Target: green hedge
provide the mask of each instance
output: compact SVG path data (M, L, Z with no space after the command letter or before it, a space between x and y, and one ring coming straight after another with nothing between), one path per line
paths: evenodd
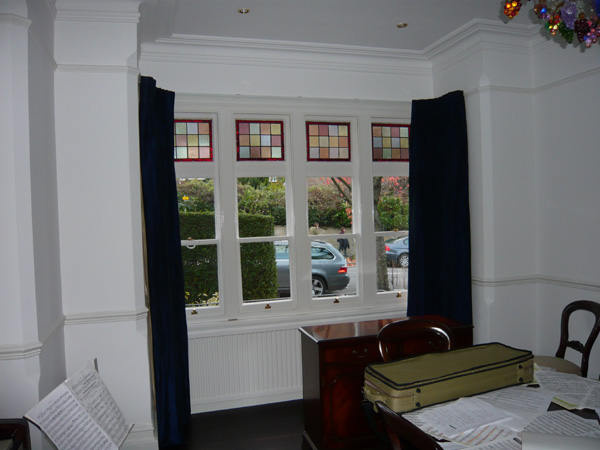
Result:
M207 246L196 246L193 250L182 246L182 251L186 299L186 303L205 306L218 301L218 271L217 246L212 244ZM243 297L245 301L273 298L277 298L277 275L274 248L271 242L265 243L250 243L242 244L241 250ZM181 239L213 239L215 235L215 224L214 213L192 212L180 212L180 225ZM261 236L274 236L274 220L267 216L246 214L240 214L239 219L240 237ZM224 276L232 275L233 271L224 271Z

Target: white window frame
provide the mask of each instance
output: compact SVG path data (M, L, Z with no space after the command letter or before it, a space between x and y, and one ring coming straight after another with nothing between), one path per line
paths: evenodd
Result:
M175 162L176 176L180 178L213 178L215 186L215 239L198 242L217 245L219 276L219 307L186 308L189 325L228 322L242 320L250 324L281 323L286 320L314 322L339 317L401 315L405 312L407 295L398 296L398 291L377 293L375 236L385 232L375 233L373 219L373 176L408 176L408 162L372 162L371 123L410 123L410 102L342 100L176 94L175 119L212 119L213 162ZM352 178L353 204L353 230L347 230L345 237L354 239L358 270L356 294L337 297L313 298L310 280L310 240L325 237L308 235L307 178L341 176ZM237 177L285 176L286 180L287 235L265 238L239 238L237 222ZM239 244L249 242L261 242L266 240L288 240L290 247L290 281L292 289L289 300L267 300L243 304ZM237 161L236 120L278 120L284 123L285 161ZM351 122L351 162L325 162L307 161L306 121Z

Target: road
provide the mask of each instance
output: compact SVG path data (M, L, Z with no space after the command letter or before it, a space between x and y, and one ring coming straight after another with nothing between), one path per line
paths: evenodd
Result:
M387 267L388 274L389 290L402 289L406 289L408 285L408 268L395 268ZM343 295L352 295L356 293L357 271L357 266L351 266L347 268L350 276L350 284L343 290L334 292L334 294Z

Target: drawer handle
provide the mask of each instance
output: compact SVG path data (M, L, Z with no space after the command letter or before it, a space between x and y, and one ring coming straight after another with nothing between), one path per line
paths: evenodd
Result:
M352 352L353 356L355 356L359 358L363 358L368 355L368 350L367 348L363 348L362 351L362 355L357 349L353 349Z

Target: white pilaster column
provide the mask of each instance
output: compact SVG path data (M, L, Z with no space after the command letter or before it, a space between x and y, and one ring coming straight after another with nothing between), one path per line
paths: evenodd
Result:
M144 296L138 133L138 97L137 32L139 1L81 0L59 0L57 4L56 36L56 136L61 264L67 373L72 373L88 360L97 357L100 374L130 423L136 425L123 448L157 448L154 436L146 306Z

